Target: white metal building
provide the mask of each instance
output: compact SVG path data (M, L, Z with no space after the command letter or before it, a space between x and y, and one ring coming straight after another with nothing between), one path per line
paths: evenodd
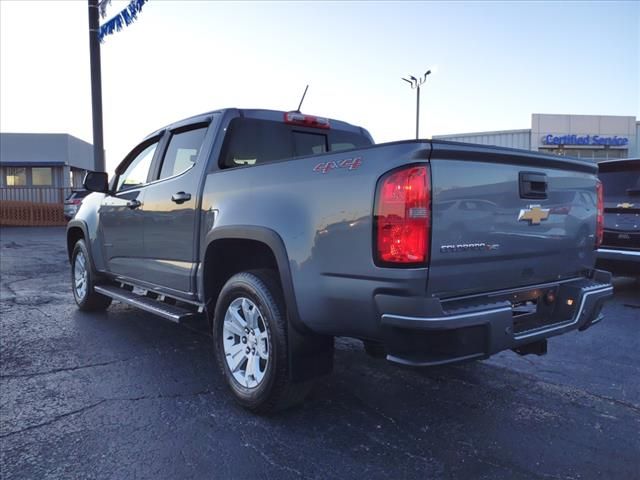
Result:
M532 114L531 128L527 129L457 134L443 135L434 135L433 138L464 142L508 147L590 159L597 162L606 159L640 157L640 123L632 116Z
M4 133L0 134L0 187L53 187L58 188L81 187L85 171L93 168L93 149L92 144L67 134L21 133Z

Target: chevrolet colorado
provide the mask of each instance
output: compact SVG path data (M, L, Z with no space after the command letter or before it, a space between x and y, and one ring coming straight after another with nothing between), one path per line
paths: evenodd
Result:
M602 193L595 164L510 149L427 140L405 141L375 145L366 130L343 122L291 112L226 109L179 121L149 135L122 161L110 183L105 173L88 172L84 184L91 192L67 228L67 239L74 297L81 310L106 309L113 298L177 322L199 313L209 320L219 367L237 401L250 410L262 412L286 407L304 399L314 378L332 371L334 336L348 336L364 340L366 350L400 364L425 366L483 358L510 348L521 354L546 352L546 338L576 329L583 330L602 319L601 304L613 294L609 273L593 269L603 228Z

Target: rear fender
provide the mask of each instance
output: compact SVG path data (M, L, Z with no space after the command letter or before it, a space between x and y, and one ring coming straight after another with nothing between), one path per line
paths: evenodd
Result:
M280 236L274 231L265 227L247 226L224 226L211 230L207 235L201 255L203 262L208 248L214 241L224 239L239 239L256 241L264 244L270 248L276 260L287 312L287 329L289 353L289 372L291 380L295 382L301 382L322 375L330 373L333 365L333 337L315 334L303 322L299 316L286 248ZM199 291L205 293L203 268L199 268L197 281ZM215 306L206 306L212 311Z

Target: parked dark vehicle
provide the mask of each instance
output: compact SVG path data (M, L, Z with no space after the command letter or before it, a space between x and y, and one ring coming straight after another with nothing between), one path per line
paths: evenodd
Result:
M599 176L604 188L604 235L602 244L599 249L597 263L599 267L617 274L624 275L640 276L640 159L625 159L619 160L604 161L599 163Z
M83 199L91 192L87 190L72 190L71 194L65 199L64 204L64 216L67 221L73 218L77 212L81 204Z
M426 366L484 358L510 348L521 354L545 354L547 338L575 329L583 330L602 319L601 306L612 293L609 273L593 269L602 221L602 197L597 196L596 166L587 162L510 149L428 140L404 141L374 146L368 131L342 122L290 112L226 109L183 120L151 134L123 160L109 184L104 173L88 173L84 186L100 192L88 196L66 230L75 299L81 310L104 310L114 298L176 322L202 312L210 321L218 363L238 403L256 412L283 408L302 400L316 377L332 371L334 336L362 338L368 352L400 364Z

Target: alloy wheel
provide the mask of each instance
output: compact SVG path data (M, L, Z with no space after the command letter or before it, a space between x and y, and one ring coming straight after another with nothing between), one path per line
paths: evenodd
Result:
M223 326L223 347L227 365L234 379L242 386L250 389L258 387L265 377L269 364L270 340L264 317L255 303L246 297L240 297L233 300L229 305L225 314Z

